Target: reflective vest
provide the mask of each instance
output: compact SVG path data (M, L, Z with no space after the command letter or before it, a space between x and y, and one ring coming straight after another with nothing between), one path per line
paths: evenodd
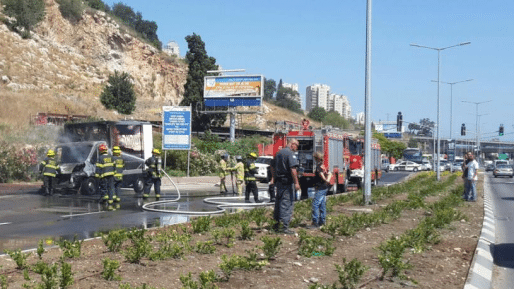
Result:
M247 160L246 164L244 167L245 182L246 181L256 181L255 174L257 173L257 169L253 160Z
M153 178L161 178L161 175L160 170L162 165L162 161L160 157L152 156L145 161L145 163L148 168L147 173Z
M113 156L115 167L115 172L114 176L117 181L122 181L123 179L123 172L125 167L125 163L121 156Z
M100 155L99 160L96 164L96 171L95 175L96 177L101 179L109 176L113 176L115 173L114 162L113 157L109 154L105 153L105 154Z
M60 168L56 161L55 161L54 157L46 157L40 164L43 176L55 177Z

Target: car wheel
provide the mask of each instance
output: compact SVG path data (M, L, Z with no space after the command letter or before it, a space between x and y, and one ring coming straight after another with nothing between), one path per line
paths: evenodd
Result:
M398 167L395 167L394 170L397 171L399 170Z
M94 195L96 194L98 190L97 183L96 179L93 177L89 177L83 181L81 185L80 190L83 195Z
M494 177L497 178L497 175L494 174Z
M144 190L145 181L143 177L138 177L134 182L133 187L136 194L142 194Z
M413 167L413 172L417 172L418 170L419 169L415 167L414 169Z

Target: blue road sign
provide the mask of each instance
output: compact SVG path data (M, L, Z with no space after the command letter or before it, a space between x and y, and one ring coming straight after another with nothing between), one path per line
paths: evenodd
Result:
M163 135L162 142L162 150L191 150L191 106L180 106L175 107L171 106L165 106L163 109L163 127L162 131Z

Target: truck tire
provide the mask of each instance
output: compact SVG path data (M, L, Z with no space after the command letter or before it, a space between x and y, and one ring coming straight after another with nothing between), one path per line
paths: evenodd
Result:
M142 177L138 177L134 182L133 187L136 194L142 194L144 190L145 182L144 178Z
M338 187L338 191L342 193L347 192L348 190L348 180L346 177L343 184L339 184Z
M81 185L80 190L83 195L90 195L88 196L95 195L98 191L98 185L96 179L93 177L89 177L84 180Z

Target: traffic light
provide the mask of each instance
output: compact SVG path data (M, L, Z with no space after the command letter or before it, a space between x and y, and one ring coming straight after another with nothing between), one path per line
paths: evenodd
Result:
M466 134L466 128L464 122L461 127L461 136L465 136Z
M398 112L397 119L397 131L400 132L402 131L402 123L403 117L401 112Z
M499 136L503 136L504 134L504 128L502 123L499 128Z

